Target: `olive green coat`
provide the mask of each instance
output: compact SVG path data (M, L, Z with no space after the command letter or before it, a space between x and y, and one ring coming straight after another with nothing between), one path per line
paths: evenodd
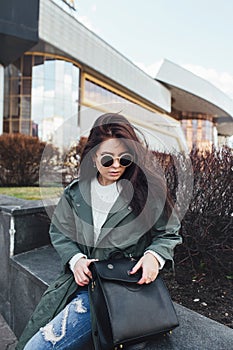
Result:
M63 268L63 272L59 278L51 284L43 295L41 300L33 314L20 339L16 349L21 350L29 339L43 326L58 314L72 298L79 288L74 279L73 274L70 270L68 262L74 255L80 252L88 256L88 258L108 259L113 252L119 251L126 257L140 258L146 249L153 250L162 256L171 265L173 265L173 251L175 246L181 242L181 238L178 233L180 226L177 218L173 216L168 220L159 202L150 204L155 216L155 221L153 227L147 230L146 225L136 218L130 206L119 196L108 216L104 224L99 237L95 245L93 243L94 234L92 212L90 198L90 186L88 182L75 180L66 188L63 194L54 213L50 229L50 234L52 243L62 259ZM92 320L93 338L97 349L95 338L95 321L94 314L92 311Z

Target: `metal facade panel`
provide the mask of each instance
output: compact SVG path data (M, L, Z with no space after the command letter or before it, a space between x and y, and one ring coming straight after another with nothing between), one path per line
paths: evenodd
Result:
M156 79L179 89L180 91L180 104L183 105L183 110L190 110L199 112L203 111L200 109L206 102L212 104L212 110L207 106L205 111L203 106L204 113L208 113L208 107L210 111L209 113L215 114L220 116L226 114L233 116L233 102L231 98L222 91L208 81L196 75L182 67L168 60L165 59L156 76ZM195 96L197 96L197 98L192 106L187 109L189 104L191 104L192 97L189 94L185 99L185 94L186 92ZM179 96L175 96L175 99L178 100ZM185 100L187 100L184 106ZM181 93L184 91L184 94Z
M80 23L73 17L62 9L51 0L40 0L39 35L40 39L61 50L67 55L72 57L76 60L88 66L142 97L166 111L170 112L171 108L171 94L164 86L150 77L131 62Z
M38 26L39 4L39 0L9 0L7 1L0 1L0 44L1 42L0 51L0 61L5 67L22 55L26 51L35 45L38 41Z
M26 40L33 41L37 41L38 37L38 22L39 0L20 0L22 1L14 0L10 0L6 1L0 1L0 33L11 36L15 36Z

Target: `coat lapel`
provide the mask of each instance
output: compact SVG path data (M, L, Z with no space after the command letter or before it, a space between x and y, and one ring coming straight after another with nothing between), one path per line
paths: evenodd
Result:
M91 202L90 185L85 181L80 181L77 190L72 192L72 196L74 208L81 223L83 240L83 244L86 245L89 251L89 253L92 246L93 248L94 242L94 237L93 220Z

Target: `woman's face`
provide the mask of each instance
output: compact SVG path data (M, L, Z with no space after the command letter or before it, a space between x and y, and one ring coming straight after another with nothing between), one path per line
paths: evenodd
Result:
M113 183L119 179L125 171L126 168L120 164L119 158L124 154L128 154L129 152L127 148L121 140L115 138L111 138L101 143L99 147L93 160L96 164L96 166L99 172L99 176L98 181L103 185L109 185ZM105 163L105 159L109 159L108 158L113 160L112 164L107 167L103 166L102 163ZM106 156L107 155L113 156L107 158L102 156Z

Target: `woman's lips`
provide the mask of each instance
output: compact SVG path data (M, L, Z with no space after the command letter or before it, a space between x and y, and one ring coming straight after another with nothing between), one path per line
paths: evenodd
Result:
M121 173L119 172L109 172L109 175L112 176L117 176Z

